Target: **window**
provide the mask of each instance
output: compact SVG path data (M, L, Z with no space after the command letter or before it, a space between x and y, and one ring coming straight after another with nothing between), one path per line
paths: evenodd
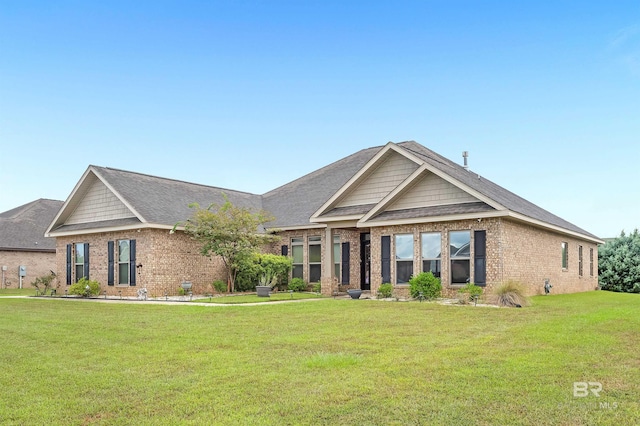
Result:
M309 238L309 283L315 283L321 280L321 236L313 236Z
M578 270L579 276L583 276L583 248L580 244L578 247Z
M303 238L292 238L291 242L292 250L293 263L292 274L292 278L303 278Z
M562 249L562 269L564 270L568 269L568 243L563 241L561 245Z
M130 240L118 240L118 284L123 284L130 285Z
M593 248L590 248L590 276L593 277L594 275L594 252Z
M76 282L88 275L85 270L85 260L88 253L88 244L80 243L75 243L75 256L74 260L75 270L75 280Z
M470 231L451 231L449 234L449 239L451 270L451 284L465 284L470 282L470 257L471 235Z
M338 280L341 280L341 241L340 236L333 236L333 247L334 277L338 278Z
M438 231L433 233L425 233L421 234L422 254L422 261L423 263L422 272L432 272L434 276L439 277L441 276L441 235Z
M403 234L401 235L396 235L395 238L396 271L396 284L407 284L413 273L414 243L412 234Z

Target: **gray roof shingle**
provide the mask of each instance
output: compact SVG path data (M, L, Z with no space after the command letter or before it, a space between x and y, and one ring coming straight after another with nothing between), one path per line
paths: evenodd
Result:
M102 178L136 211L143 222L160 225L172 225L190 218L194 211L187 206L195 202L205 209L212 203L221 204L223 200L222 193L226 194L234 205L255 210L264 209L275 216L275 222L266 225L272 228L286 228L318 226L310 222L310 217L368 163L383 147L379 146L364 149L266 193L261 195L158 177L111 168L90 166L91 170ZM597 237L478 175L413 141L408 141L395 144L422 161L508 209L532 219L592 238ZM436 208L411 209L406 211L381 213L374 220L413 218L469 212L484 212L492 208L484 203L471 204ZM327 212L323 216L335 216L341 214L366 214L374 205L348 207ZM63 225L51 231L87 229L80 225Z
M90 166L112 186L114 190L128 202L147 223L172 225L178 222L186 220L193 214L193 210L188 207L190 203L198 203L202 208L206 208L213 203L218 204L224 203L224 193L235 206L256 209L262 209L261 196L244 192L192 183L142 174L111 168Z
M539 221L544 222L574 232L597 239L598 237L575 225L559 217L515 194L485 178L481 177L458 164L449 160L413 141L397 144L419 157L429 164L500 204L509 210Z
M273 226L278 227L309 226L311 216L372 158L382 147L375 147L362 150L273 190L263 195L263 207L270 212L277 218Z
M56 246L56 242L54 238L45 238L44 235L47 228L58 212L63 205L63 201L44 199L39 199L0 214L0 250L35 251L55 251Z

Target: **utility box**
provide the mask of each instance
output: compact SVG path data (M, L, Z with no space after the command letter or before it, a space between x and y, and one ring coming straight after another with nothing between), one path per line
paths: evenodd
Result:
M21 277L25 277L26 275L26 266L20 265L19 268L19 276Z

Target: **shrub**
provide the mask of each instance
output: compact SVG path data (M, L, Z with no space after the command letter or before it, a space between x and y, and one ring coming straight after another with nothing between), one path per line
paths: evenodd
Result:
M420 298L420 292L425 299L434 299L440 297L441 295L442 288L440 279L434 276L432 272L423 272L409 279L411 297L416 298Z
M252 255L238 260L237 273L235 287L237 291L254 291L257 284L263 285L276 286L280 288L286 288L290 271L292 267L292 259L286 256L258 253Z
M482 287L477 286L473 283L469 283L460 289L458 291L462 298L461 300L466 303L468 301L473 301L480 297L483 291Z
M36 278L34 282L30 284L35 287L41 294L45 294L47 292L52 288L52 284L56 278L56 274L51 270L50 274L39 277Z
M321 293L321 283L315 283L313 286L313 291L317 293Z
M300 292L306 291L307 287L307 283L301 278L294 278L289 282L288 287L288 289L293 291Z
M288 278L292 268L292 258L286 256L271 254L257 254L257 262L259 266L261 274L271 287L282 285L288 281Z
M211 284L214 290L219 293L223 293L226 292L227 288L227 284L224 281L220 280L216 280Z
M508 281L495 288L494 293L496 299L496 303L500 306L513 307L529 306L529 301L526 296L526 292L524 286L518 282L514 281Z
M72 295L79 295L83 297L87 297L99 295L100 291L100 285L97 281L93 280L88 280L85 276L78 281L70 286L68 293Z
M384 283L379 287L378 292L379 296L383 298L391 298L393 293L393 285L390 283Z
M631 234L627 235L623 232L617 238L606 243L598 247L598 262L599 284L602 289L619 292L640 293L640 232L636 228Z

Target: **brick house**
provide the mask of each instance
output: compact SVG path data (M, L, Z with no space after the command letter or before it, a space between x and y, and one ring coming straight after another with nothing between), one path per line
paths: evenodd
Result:
M61 200L39 199L0 214L0 288L19 288L22 273L22 288L31 288L30 283L37 278L48 274L56 268L56 241L52 238L44 238L45 231L63 204Z
M445 293L451 294L470 281L489 289L506 280L517 280L526 285L530 294L541 293L546 279L551 281L554 294L594 290L597 285L597 245L603 242L598 237L558 217L415 142L411 141L364 149L265 194L258 195L90 165L47 230L47 235L57 238L57 267L69 285L83 275L98 280L109 294L131 295L142 285L153 295L174 294L183 280L192 281L196 293L209 291L209 283L224 276L220 259L201 257L197 245L182 232L170 233L175 223L186 220L193 213L187 206L195 201L202 206L223 202L223 192L235 205L268 211L276 217L275 223L266 224L281 237L281 242L267 249L293 257L293 275L311 283L320 281L325 294L349 288L360 288L375 293L382 283L393 283L397 295L407 294L409 277L422 271L431 271L441 278Z

